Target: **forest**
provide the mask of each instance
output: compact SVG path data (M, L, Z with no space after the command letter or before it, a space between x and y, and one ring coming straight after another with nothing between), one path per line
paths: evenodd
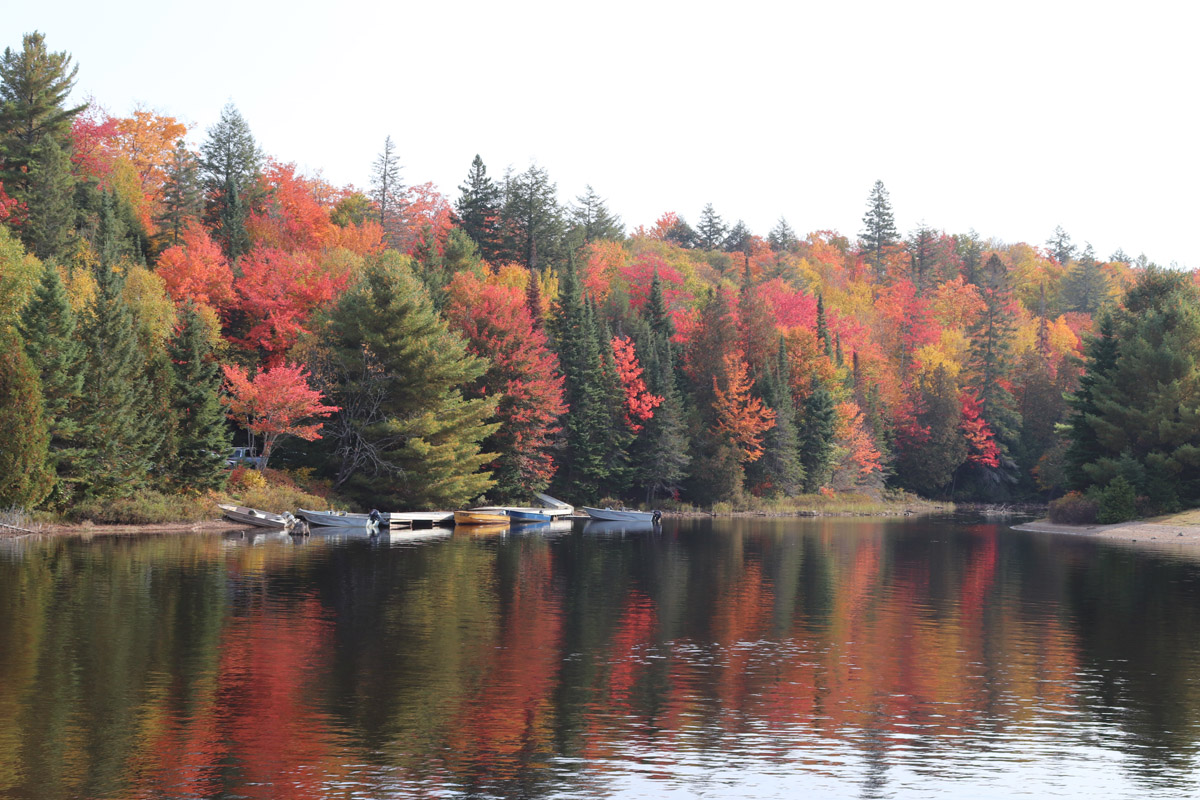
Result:
M150 492L179 497L222 490L230 476L225 460L234 442L259 447L266 475L285 473L348 503L400 510L516 500L547 490L570 501L741 508L836 493L1008 502L1067 498L1096 504L1110 517L1172 510L1200 502L1200 302L1195 275L1116 252L1105 259L1058 227L1043 244L1007 243L970 231L898 230L886 186L867 187L863 227L853 238L827 229L801 235L782 217L765 236L705 205L691 223L675 210L629 227L592 186L568 201L537 163L493 174L476 154L456 190L404 183L399 147L387 137L363 187L332 185L262 151L234 104L203 134L147 107L116 117L96 101L69 103L79 66L31 32L0 63L0 507L62 509Z

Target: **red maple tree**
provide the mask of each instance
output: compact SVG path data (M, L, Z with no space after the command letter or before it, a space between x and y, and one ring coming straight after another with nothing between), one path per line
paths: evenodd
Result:
M230 418L235 420L253 435L263 437L262 462L261 468L265 468L275 444L280 436L291 435L310 441L320 438L320 429L324 423L310 421L315 417L325 418L338 411L338 407L324 405L322 394L308 385L309 374L302 365L283 364L257 373L252 377L240 366L223 366L229 396L227 402Z
M625 420L631 431L636 433L642 429L641 423L651 419L655 410L665 399L650 392L642 378L643 369L640 367L632 341L628 337L616 336L611 341L616 365L617 375L624 389L625 399Z

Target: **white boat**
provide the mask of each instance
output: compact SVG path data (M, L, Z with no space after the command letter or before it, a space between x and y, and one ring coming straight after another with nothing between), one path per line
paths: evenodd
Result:
M380 526L380 521L372 520L368 514L362 514L338 511L328 511L328 512L299 509L298 514L311 525L318 526L364 529L377 531Z
M584 511L593 519L606 521L643 522L653 522L662 517L660 511L649 512L621 509L604 509L583 507Z
M266 512L256 509L225 504L217 504L226 517L234 521L259 527L286 530L290 530L297 520L291 513L278 514L271 512Z
M382 514L386 523L396 520L405 521L414 526L419 523L433 526L453 524L454 516L454 511L435 511L431 512L392 512Z

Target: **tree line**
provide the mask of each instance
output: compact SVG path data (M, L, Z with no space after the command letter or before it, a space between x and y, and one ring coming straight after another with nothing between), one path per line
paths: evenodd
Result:
M220 489L233 437L253 437L272 464L307 468L354 503L406 508L520 499L547 488L575 501L743 503L819 492L907 490L930 496L1012 501L1126 483L1147 509L1193 503L1197 489L1188 331L1197 305L1193 278L1117 252L1105 260L1058 228L1042 247L923 226L901 235L883 182L872 187L857 240L826 230L800 236L783 217L764 238L705 204L694 226L676 212L630 230L591 186L565 205L549 173L538 164L494 178L476 154L453 202L430 184L405 185L397 143L387 137L365 188L335 187L261 151L244 116L231 103L195 150L179 120L141 107L125 118L67 102L79 68L34 32L0 59L0 336L5 340L0 365L0 504L62 507L150 488L166 492Z

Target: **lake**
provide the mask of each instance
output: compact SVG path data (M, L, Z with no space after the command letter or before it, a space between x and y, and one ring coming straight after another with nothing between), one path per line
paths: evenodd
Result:
M1200 557L1149 553L1080 538L1016 532L996 521L959 517L897 521L764 519L667 520L659 532L607 527L483 536L462 533L371 539L296 538L262 533L0 541L0 798L637 798L1200 797Z

